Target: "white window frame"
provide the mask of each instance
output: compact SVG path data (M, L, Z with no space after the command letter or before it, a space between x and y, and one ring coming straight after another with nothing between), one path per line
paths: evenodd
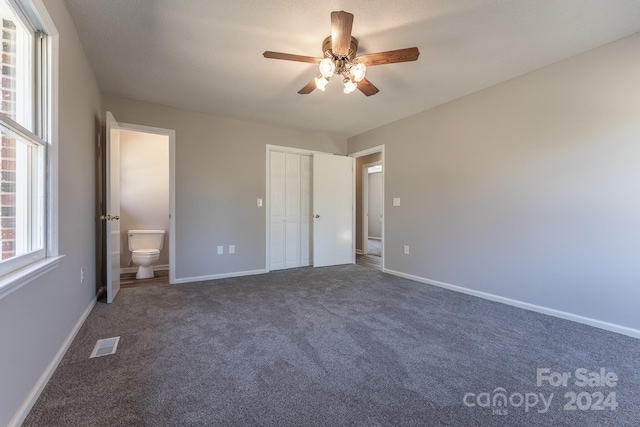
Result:
M40 79L35 82L36 91L40 90L41 102L46 103L45 116L34 117L34 127L45 139L39 137L11 120L9 129L29 139L37 138L45 147L45 185L43 189L45 193L44 225L44 249L28 253L24 257L18 256L6 261L20 258L24 258L24 262L18 263L12 271L0 277L0 299L1 299L40 276L56 268L63 257L58 252L58 102L59 36L56 28L44 5L42 0L9 0L22 14L33 28L47 34L47 47L44 53L40 52L43 63L42 67L46 69L45 79Z

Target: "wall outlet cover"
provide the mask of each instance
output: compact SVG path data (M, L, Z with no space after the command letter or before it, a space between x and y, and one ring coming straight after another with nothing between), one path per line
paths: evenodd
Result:
M400 198L393 198L393 206L400 206Z
M217 254L219 255L224 253L224 247L222 245L218 245L220 246L217 246Z

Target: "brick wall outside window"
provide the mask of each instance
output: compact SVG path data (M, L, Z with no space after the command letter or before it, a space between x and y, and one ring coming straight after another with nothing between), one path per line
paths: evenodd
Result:
M0 238L2 249L1 259L6 259L15 256L15 187L16 169L15 160L16 140L2 136L0 151ZM16 75L16 29L15 24L11 21L3 19L2 26L2 61L1 65L2 73L2 111L9 116L15 116L16 89L15 79Z

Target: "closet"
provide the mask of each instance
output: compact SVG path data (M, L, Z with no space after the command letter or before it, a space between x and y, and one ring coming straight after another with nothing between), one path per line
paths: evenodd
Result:
M270 158L269 175L270 183L269 188L270 202L269 206L270 230L270 255L269 270L275 270L312 265L312 170L313 160L311 155L277 151L269 151Z

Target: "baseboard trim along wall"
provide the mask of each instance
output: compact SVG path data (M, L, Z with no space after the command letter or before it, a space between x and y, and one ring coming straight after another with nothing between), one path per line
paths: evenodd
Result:
M236 277L248 276L268 273L268 270L264 269L259 269L261 270L256 270L236 272L217 274L205 276L192 277L182 278L176 278L173 284L177 284L197 282L220 279Z
M388 269L383 269L383 272L400 277L419 282L474 296L485 299L548 315L559 318L576 322L636 338L640 338L640 330L591 318L546 307L528 303L484 292L474 290L442 282L408 274Z
M8 427L19 427L24 421L46 385L58 366L69 347L73 341L84 322L94 307L97 301L95 296L89 304L78 320L58 351L25 399L17 412L9 423Z

